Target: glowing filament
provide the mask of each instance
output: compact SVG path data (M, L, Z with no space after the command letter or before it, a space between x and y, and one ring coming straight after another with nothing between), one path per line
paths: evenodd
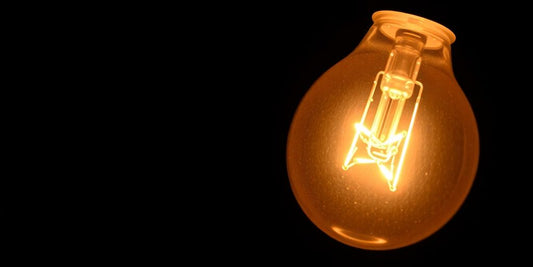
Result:
M368 129L364 124L367 113L372 101L376 86L384 72L379 72L375 81L364 112L360 122L355 124L356 132L351 147L342 167L346 170L355 165L360 164L377 164L382 174L388 182L390 191L396 191L400 174L409 142L419 103L423 89L423 85L419 82L415 82L419 89L418 95L416 99L407 129L399 132L393 132L389 133L388 137L378 136L375 131ZM364 153L359 153L363 155L355 156L361 146L365 147ZM390 114L386 116L402 117L401 111L400 114ZM377 120L374 117L374 122Z
M375 79L360 122L355 124L355 135L342 167L345 171L357 164L377 164L381 174L387 179L390 191L396 191L400 174L411 135L412 129L423 89L423 84L416 80L421 62L420 53L426 41L425 36L408 31L398 31L396 41L384 71L378 72ZM372 105L378 84L381 90L378 105ZM418 87L418 93L414 104L408 104L409 100ZM365 120L370 113L373 117L369 127L365 126ZM413 108L410 115L404 112L407 107ZM358 151L359 146L366 148Z

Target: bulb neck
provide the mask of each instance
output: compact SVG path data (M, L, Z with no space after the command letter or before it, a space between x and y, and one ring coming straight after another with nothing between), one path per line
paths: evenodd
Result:
M431 20L418 16L406 13L386 10L376 12L372 15L372 19L375 23L384 25L380 29L384 35L391 39L395 39L399 30L404 29L412 31L424 36L427 38L424 49L438 49L445 45L450 45L454 42L456 37L452 31L440 24Z
M389 95L390 98L395 99L407 99L411 97L421 64L422 58L422 51L426 42L426 37L418 33L403 29L397 31L397 34L393 48L389 55L388 61L384 70L384 78L381 84L381 90Z

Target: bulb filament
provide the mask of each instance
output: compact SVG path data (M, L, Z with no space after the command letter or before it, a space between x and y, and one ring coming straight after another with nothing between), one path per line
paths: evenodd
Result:
M355 135L342 167L345 171L357 164L376 164L382 174L388 182L390 191L396 191L398 182L405 157L417 111L423 90L423 84L416 80L421 63L421 53L426 40L425 36L406 30L398 30L395 42L384 71L378 72L375 79L363 113L360 122L355 123ZM379 97L379 104L373 105L374 97ZM417 90L415 101L408 101ZM379 85L379 89L376 96L376 89ZM372 121L367 124L367 119Z

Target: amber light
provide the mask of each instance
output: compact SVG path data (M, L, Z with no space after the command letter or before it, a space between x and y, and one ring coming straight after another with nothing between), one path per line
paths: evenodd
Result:
M469 103L454 77L451 61L451 46L456 36L447 28L433 21L414 15L393 11L377 11L372 17L374 23L355 50L325 73L314 83L301 102L292 121L287 144L287 164L292 190L303 211L317 227L333 238L345 244L364 249L379 250L395 249L413 244L433 234L450 220L465 200L475 177L479 154L479 138L475 118Z

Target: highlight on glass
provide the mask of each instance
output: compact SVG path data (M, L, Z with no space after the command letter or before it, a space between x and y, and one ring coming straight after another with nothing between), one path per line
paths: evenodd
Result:
M463 203L474 181L479 157L479 139L475 117L468 101L454 76L451 61L451 45L456 38L452 31L437 22L416 15L394 11L385 10L373 13L371 27L360 43L349 55L333 66L314 83L300 103L292 121L287 142L287 165L292 190L303 211L316 226L331 237L347 245L370 250L385 250L408 246L426 238L438 230L450 220Z

